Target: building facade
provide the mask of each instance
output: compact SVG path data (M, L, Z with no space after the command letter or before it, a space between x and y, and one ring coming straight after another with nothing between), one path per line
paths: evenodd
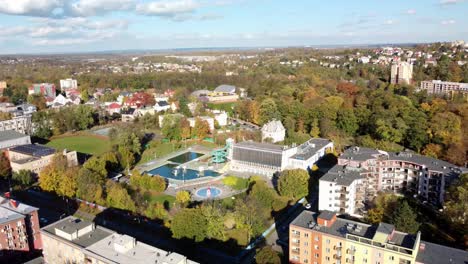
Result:
M77 80L73 80L75 79L67 78L69 79L60 80L60 87L62 91L63 91L71 89L78 89L78 87Z
M11 199L0 197L0 259L14 258L18 254L36 251L42 249L42 242L39 230L39 223L38 208L27 205Z
M34 144L29 144L13 147L8 150L8 156L10 161L10 165L13 172L17 172L21 170L28 170L36 174L38 174L47 166L52 162L53 158L56 153L56 150L52 148L46 146ZM78 157L76 151L69 151L64 150L62 153L66 158L69 166L74 166L78 165Z
M392 84L411 84L413 71L413 66L411 63L405 62L398 62L391 65L391 76L390 80Z
M22 115L24 116L13 117L13 118L8 120L0 121L0 131L13 130L18 132L21 133L29 135L32 133L32 128L31 115Z
M286 130L282 124L281 121L277 120L272 120L263 126L261 130L262 137L262 141L269 140L273 143L284 141L285 136L286 134Z
M5 131L0 131L0 150L3 149L10 148L15 146L22 145L31 144L31 140L29 135L27 135L17 132L13 130L7 130Z
M310 169L315 163L329 152L333 151L334 146L332 141L325 139L313 138L298 146L294 145L290 146L277 145L269 143L261 143L250 141L246 141L233 144L230 144L232 156L230 159L230 169L234 171L245 172L270 176L286 169Z
M177 253L165 251L137 241L133 237L116 233L116 232L94 224L94 223L70 216L43 228L41 232L43 239L43 249L44 261L47 263L62 263L109 264L130 263L134 264L153 263L182 264L194 264L196 263Z
M31 95L36 94L36 95L40 94L46 97L53 98L57 97L56 96L56 89L55 84L49 83L44 83L40 84L33 84L33 85L29 87L28 94Z
M446 247L422 241L420 231L415 235L397 231L393 225L384 223L376 225L370 225L345 219L338 218L334 213L325 210L319 214L314 212L304 211L291 223L289 229L289 263L320 264L325 263L342 264L346 263L393 264L411 264L466 263L468 259L468 253L465 251Z
M364 201L371 201L379 192L396 193L408 193L416 195L421 199L439 207L444 203L445 192L448 186L466 170L444 161L406 151L396 153L367 148L352 147L345 150L338 158L338 164L319 180L319 210L328 210L360 216ZM338 190L343 190L346 195L330 195ZM341 206L333 206L339 204Z
M420 86L420 90L425 90L428 94L445 95L452 95L457 93L468 94L468 83L447 82L438 80L433 80L431 81L422 81Z

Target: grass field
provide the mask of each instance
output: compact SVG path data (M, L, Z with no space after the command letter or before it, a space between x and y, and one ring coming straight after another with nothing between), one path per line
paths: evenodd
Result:
M47 145L61 150L66 149L71 151L75 150L82 153L90 154L94 155L103 153L109 151L111 147L110 141L104 138L97 136L89 135L77 135L75 136L71 136L56 138L51 140Z

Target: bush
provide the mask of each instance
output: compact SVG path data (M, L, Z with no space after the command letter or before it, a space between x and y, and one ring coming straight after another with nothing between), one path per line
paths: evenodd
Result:
M247 188L248 186L248 179L246 179L234 176L226 176L223 180L223 184L224 184L230 187L235 190L242 190Z

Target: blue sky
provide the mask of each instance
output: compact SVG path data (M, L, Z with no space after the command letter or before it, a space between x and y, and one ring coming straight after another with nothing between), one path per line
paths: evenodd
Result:
M462 39L468 40L468 0L330 0L326 1L312 0L0 0L0 54L18 53L79 52L107 50L184 48L203 47L261 47L317 45L448 41Z

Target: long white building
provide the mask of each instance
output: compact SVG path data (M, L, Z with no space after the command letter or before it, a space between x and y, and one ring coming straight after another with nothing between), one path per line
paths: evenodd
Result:
M78 87L77 80L69 78L68 79L60 80L60 86L62 91L72 89L77 89Z
M456 93L468 93L468 83L447 82L439 80L433 80L431 81L422 81L420 86L420 90L426 90L428 94L436 94L440 95Z
M307 169L312 168L314 164L328 152L333 150L334 146L333 142L327 139L313 138L298 146L287 146L247 141L231 144L232 150L228 151L232 154L230 158L230 170L270 176L285 169Z

